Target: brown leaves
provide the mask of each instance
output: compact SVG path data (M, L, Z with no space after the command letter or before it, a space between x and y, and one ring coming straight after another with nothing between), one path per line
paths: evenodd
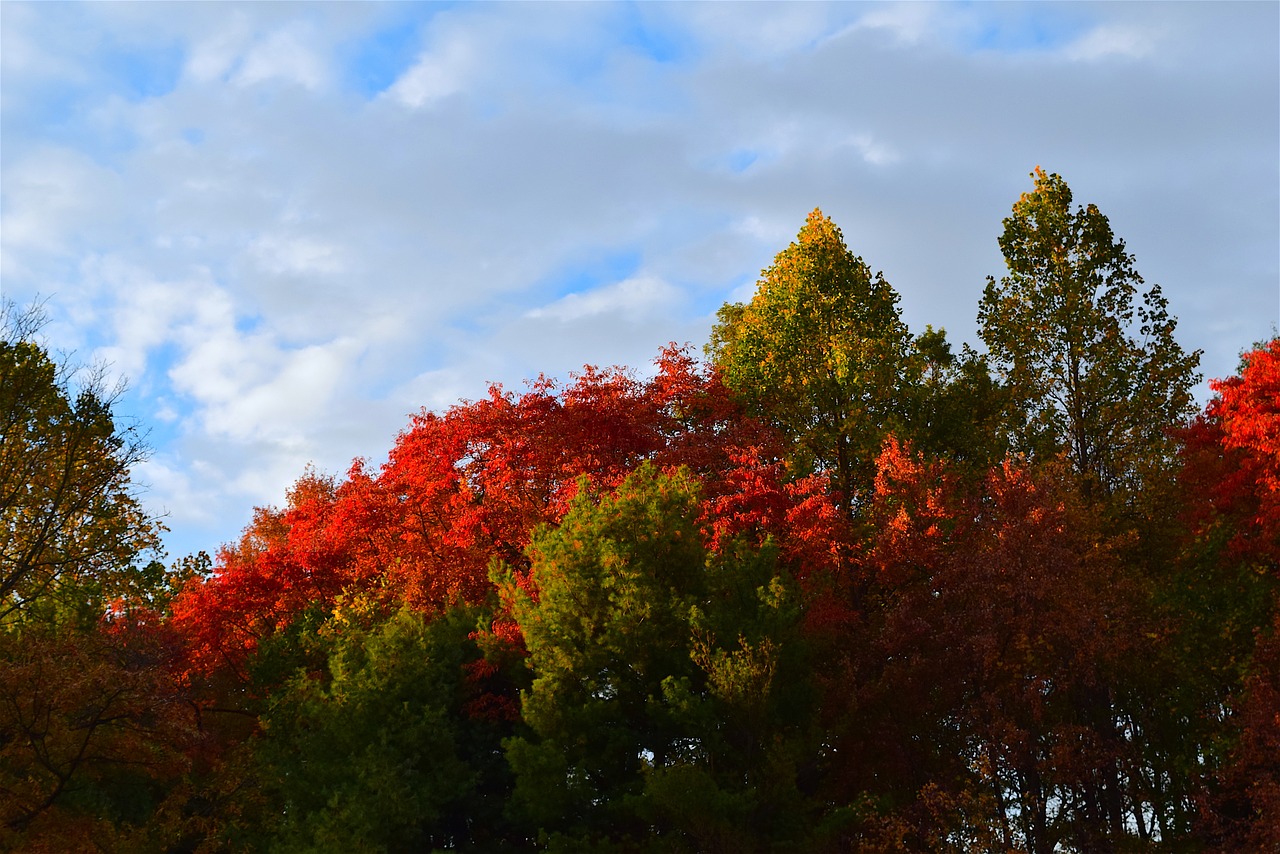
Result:
M19 835L25 845L68 843L67 851L80 847L61 835L89 825L109 833L112 826L85 816L75 804L97 805L97 814L113 812L101 805L129 795L126 790L174 780L187 768L186 751L198 741L194 715L168 670L172 649L163 634L144 627L105 625L95 632L77 635L36 632L0 634L0 829Z

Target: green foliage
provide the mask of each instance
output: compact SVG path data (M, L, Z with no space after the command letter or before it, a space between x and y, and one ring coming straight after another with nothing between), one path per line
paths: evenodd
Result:
M777 570L772 548L759 552L740 547L724 555L708 555L698 528L698 487L685 470L666 475L645 463L611 495L593 499L584 488L558 529L543 529L530 547L536 598L506 579L527 644L534 682L524 697L523 717L533 733L507 741L508 755L517 777L515 804L527 820L564 846L602 846L662 837L664 850L746 850L763 840L792 838L801 832L802 797L796 788L794 751L812 708L802 685L797 596Z
M141 553L158 547L157 527L141 509L130 485L130 469L144 458L145 449L134 429L118 429L111 410L122 389L106 386L101 369L84 374L78 390L71 385L76 373L54 362L34 337L42 321L37 308L20 315L11 303L4 303L0 357L0 624L25 617L86 623L100 617L110 600L138 592L136 560Z
M485 802L480 776L505 777L497 740L504 733L490 722L471 720L463 711L469 692L465 666L479 655L470 637L480 613L474 608L456 607L433 619L404 609L367 627L361 624L359 602L324 621L311 640L329 649L324 670L301 669L268 701L256 752L261 785L277 816L275 825L257 831L270 833L270 850L394 851L493 845L503 800Z
M725 384L744 398L756 413L782 428L792 441L790 464L798 477L818 470L829 474L847 509L864 500L874 475L874 462L885 436L904 424L912 396L907 390L914 384L908 331L900 318L897 293L846 247L841 232L832 221L815 208L794 242L776 256L773 265L764 271L751 303L725 305L706 351L723 372Z
M958 356L954 353L944 330L927 326L925 332L915 338L912 355L920 381L915 391L916 404L910 419L900 431L901 437L928 456L966 465L979 473L998 463L1008 451L1007 442L1000 429L1008 393L993 378L986 358L965 345Z
M980 334L1009 393L1008 428L1013 448L1047 460L1064 451L1087 494L1134 493L1172 466L1175 446L1167 431L1189 418L1199 352L1185 353L1174 338L1176 323L1158 286L1147 289L1136 307L1134 301L1142 282L1123 241L1114 237L1108 219L1093 205L1072 209L1072 193L1063 178L1036 168L1034 189L1020 198L1005 221L1000 243L1009 271L999 282L989 278L979 309Z
M679 747L679 733L662 689L664 679L694 679L696 669L689 655L689 612L705 593L704 554L696 524L697 488L687 473L666 478L648 464L626 479L616 494L594 503L584 487L560 527L537 534L530 549L537 599L517 590L514 613L523 630L535 681L523 702L523 718L538 737L512 739L507 752L517 775L516 799L532 821L544 826L561 821L588 834L640 833L630 802L641 794L646 755L662 765Z

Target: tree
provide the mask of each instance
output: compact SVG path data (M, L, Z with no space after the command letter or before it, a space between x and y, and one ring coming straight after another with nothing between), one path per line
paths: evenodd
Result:
M1280 702L1280 338L1274 338L1244 355L1238 376L1209 383L1215 394L1202 415L1184 433L1183 464L1185 546L1179 581L1171 598L1180 615L1180 646L1186 650L1190 684L1199 689L1205 717L1217 724L1215 749L1208 752L1215 785L1205 800L1209 806L1203 828L1225 850L1272 850L1280 841Z
M877 531L863 568L871 573L868 640L861 677L855 684L861 715L841 746L843 755L864 758L855 785L884 796L911 815L921 795L940 790L959 808L939 827L930 828L927 814L915 821L924 846L1051 852L1066 844L1073 850L1104 851L1123 846L1131 831L1145 842L1151 839L1149 791L1137 762L1128 720L1112 694L1149 654L1151 623L1143 618L1141 600L1113 551L1096 545L1089 516L1074 490L1053 474L1010 462L990 470L982 484L970 484L947 463L928 462L892 442L883 453L873 513Z
M511 741L507 752L517 775L516 797L531 820L551 830L569 830L596 840L641 833L643 825L627 802L641 796L646 755L661 766L679 749L678 733L663 698L663 680L690 678L696 670L689 656L688 610L703 598L705 555L696 526L697 490L688 475L666 478L647 465L626 481L615 496L595 502L582 492L559 529L542 531L531 545L536 599L515 590L515 612L528 646L535 682L523 702L523 716L537 737Z
M21 845L37 850L82 850L94 841L107 846L149 818L165 786L181 773L196 733L181 688L168 673L176 645L152 606L164 608L170 580L159 561L140 564L144 552L158 547L157 525L144 513L130 483L130 469L144 458L145 448L135 429L119 429L111 412L123 386L107 387L104 368L80 372L54 361L36 338L44 318L39 305L22 313L6 301L0 309L4 335L0 342L0 848Z
M1255 505L1253 516L1239 532L1240 542L1236 544L1237 551L1251 552L1262 561L1280 562L1280 338L1275 338L1244 355L1239 376L1209 383L1218 396L1208 406L1206 417L1220 426L1222 446L1227 453L1236 453L1242 470L1236 488L1248 492Z
M327 659L317 671L300 667L270 699L255 746L257 772L271 808L264 811L268 826L255 829L270 840L269 850L492 850L498 843L502 810L510 785L510 772L503 760L499 740L512 726L466 714L470 686L466 665L478 659L478 650L470 638L480 615L477 608L461 606L430 620L406 608L384 618L363 597L353 596L325 620L308 640L324 649Z
M523 698L523 719L532 732L507 743L508 756L516 775L515 803L535 828L593 850L632 846L657 834L671 850L758 851L770 841L793 844L808 831L805 799L797 787L797 768L804 749L808 709L798 635L798 597L777 566L775 550L738 541L721 554L708 553L699 525L699 488L686 470L663 474L646 462L609 495L596 499L583 490L558 528L540 530L530 548L533 566L527 591L510 575L503 581L527 643L533 684Z
M1167 431L1189 417L1199 352L1185 353L1173 337L1176 324L1157 285L1147 289L1136 307L1133 301L1143 281L1122 241L1114 237L1108 219L1093 205L1072 209L1072 194L1064 179L1036 168L1033 189L1018 200L999 240L1009 271L998 283L989 277L979 308L980 335L1010 394L1009 429L1014 449L1047 460L1064 451L1086 494L1102 497L1123 491L1134 492L1156 473L1171 469L1175 447Z
M59 611L93 619L101 614L110 598L128 593L136 580L138 555L158 546L157 526L143 510L130 483L130 470L145 458L146 448L135 427L118 428L111 412L124 387L108 387L102 368L81 373L54 362L34 337L44 319L38 307L21 313L8 301L2 306L4 336L0 343L0 624L42 610L47 617Z
M725 384L747 401L750 410L782 429L791 442L788 459L797 477L816 471L827 472L847 512L864 500L874 478L875 461L885 436L906 420L910 398L910 338L898 312L898 297L890 285L847 248L839 228L817 208L808 217L797 238L763 272L753 299L747 304L725 304L706 350L723 373Z
M89 850L97 846L116 848L120 837L151 819L154 808L189 765L189 750L199 741L190 707L180 685L172 678L173 638L164 628L123 617L79 632L34 625L0 632L0 849Z
M1002 435L1001 424L1007 393L992 376L987 359L965 344L958 355L953 352L944 329L927 328L913 340L913 357L919 364L919 383L916 389L917 399L909 422L903 425L898 438L909 442L926 456L969 466L979 476L1001 461L1007 452L1007 438Z

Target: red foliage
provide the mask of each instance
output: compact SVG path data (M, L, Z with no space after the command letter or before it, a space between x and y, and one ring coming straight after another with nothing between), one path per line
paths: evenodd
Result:
M711 550L721 550L732 540L743 538L757 546L771 536L779 546L782 560L801 580L816 573L830 573L836 568L845 536L845 521L830 498L827 479L816 475L792 482L784 481L784 465L778 460L766 461L760 448L751 447L730 454L731 467L707 483L708 494L704 499L702 520Z
M953 474L945 463L923 460L891 439L880 458L872 516L875 533L860 562L865 633L852 639L845 678L830 680L837 694L828 699L828 708L845 708L847 720L833 723L841 765L835 776L844 798L887 789L910 815L919 793L939 784L969 813L970 829L983 824L1007 846L1044 847L1057 805L1095 798L1093 824L1074 820L1084 846L1123 825L1123 817L1107 815L1103 797L1113 792L1116 769L1129 748L1116 730L1110 688L1116 671L1135 656L1136 600L1069 484L1011 461L989 472L980 485ZM1021 827L1000 823L1007 814L1020 816Z
M1239 376L1210 382L1217 395L1185 434L1182 477L1190 534L1194 542L1226 542L1218 561L1267 573L1280 581L1280 338L1245 354ZM1240 739L1218 777L1222 787L1209 806L1208 826L1225 850L1273 850L1280 847L1280 708L1280 602L1273 602L1270 624L1257 626L1257 640L1240 695L1235 698L1234 711Z
M1182 477L1188 499L1188 522L1193 533L1202 537L1222 528L1229 532L1228 559L1256 561L1280 567L1280 338L1245 355L1240 376L1210 382L1211 387L1218 395L1184 434L1184 464Z
M1267 635L1260 641L1254 655L1239 714L1240 739L1227 766L1221 776L1225 795L1216 805L1218 813L1211 822L1219 832L1223 850L1280 851L1280 611Z
M1245 355L1240 376L1211 382L1211 386L1220 396L1210 407L1212 413L1221 419L1224 427L1226 447L1244 449L1258 459L1262 470L1261 480L1270 493L1280 493L1280 337Z
M742 414L715 374L702 370L685 350L672 346L657 360L657 375L643 383L622 370L587 368L563 389L543 376L520 396L493 386L485 399L458 405L443 414L422 412L398 438L386 462L376 474L357 460L340 486L312 474L300 480L283 512L260 511L238 545L221 550L213 577L190 587L173 605L174 623L192 642L191 670L206 673L222 667L238 668L264 636L280 629L309 607L328 607L343 589L354 585L429 612L457 599L481 602L490 590L489 569L497 559L521 574L528 564L524 552L536 527L560 520L585 475L602 491L616 486L644 459L664 467L687 466L705 481L707 534L714 547L729 537L774 535L786 561L807 571L834 566L839 521L818 478L783 484L778 436ZM494 632L513 635L500 618Z
M225 547L219 552L216 575L207 580L193 579L172 604L171 626L187 639L187 670L193 673L206 674L227 666L235 672L262 637L283 627L312 603L329 602L350 580L345 568L346 546L331 524L335 509L332 482L311 474L301 478L289 496L289 506L283 513L260 509L238 545Z

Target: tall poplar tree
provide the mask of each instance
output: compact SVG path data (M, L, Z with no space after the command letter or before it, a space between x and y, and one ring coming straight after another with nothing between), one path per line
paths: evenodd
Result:
M979 308L980 335L1009 391L1008 431L1014 448L1043 459L1065 452L1086 496L1100 497L1135 489L1172 463L1174 448L1167 430L1190 417L1199 351L1186 353L1174 338L1176 319L1170 315L1159 285L1150 287L1136 300L1143 282L1123 241L1115 237L1107 218L1093 204L1072 209L1072 191L1061 177L1036 168L1033 191L1022 194L1005 223L999 242L1009 273L998 281L989 277Z
M794 241L763 272L754 298L747 304L726 304L720 311L707 352L723 372L725 384L742 397L756 414L780 427L792 440L789 462L796 476L818 471L829 475L847 511L861 504L874 478L875 461L885 436L904 421L910 409L909 376L911 338L898 310L898 295L886 280L848 249L838 226L815 208Z

